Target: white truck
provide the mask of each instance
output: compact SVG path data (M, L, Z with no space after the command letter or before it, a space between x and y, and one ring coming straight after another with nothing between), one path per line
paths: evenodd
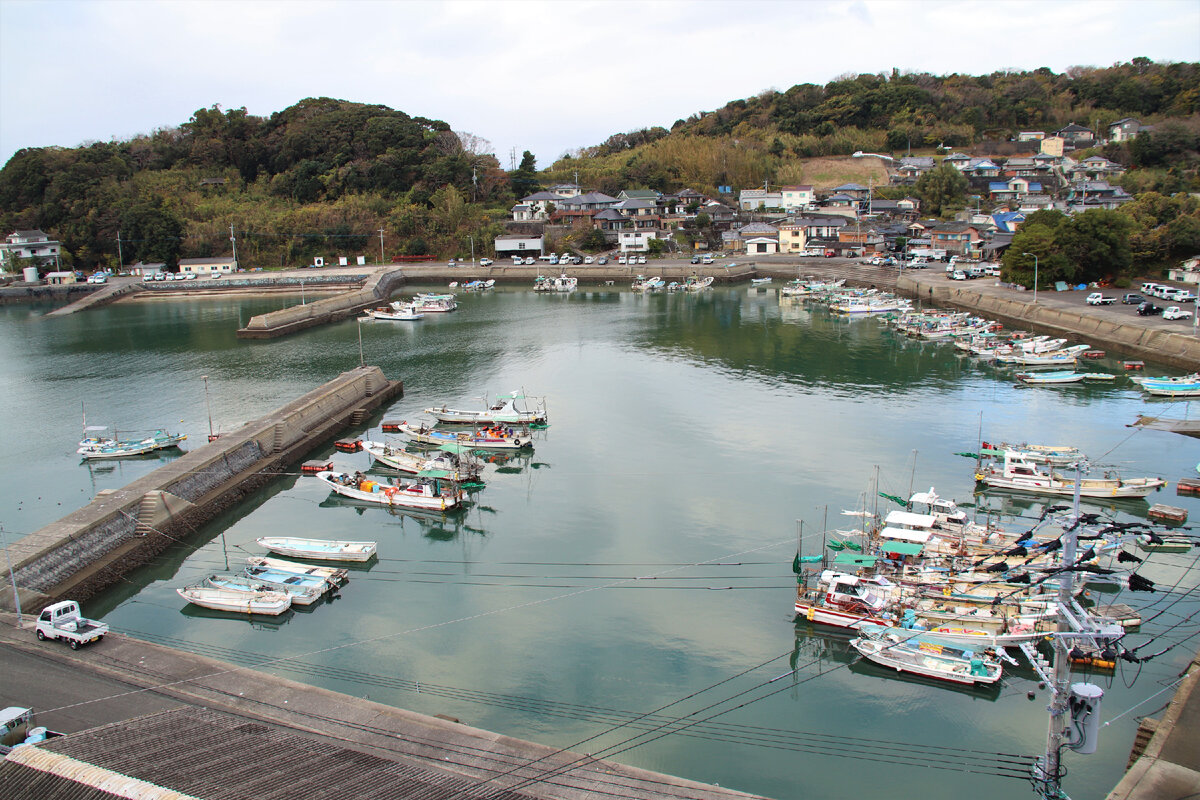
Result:
M1163 320L1178 320L1191 318L1192 314L1190 311L1186 311L1177 306L1170 306L1163 311Z
M1116 297L1108 297L1100 292L1092 292L1086 299L1086 303L1090 305L1110 305L1116 302Z
M47 606L39 615L36 625L36 635L39 640L53 639L65 639L73 650L83 645L98 641L109 631L109 626L105 623L88 619L82 616L79 606L75 601L63 601Z

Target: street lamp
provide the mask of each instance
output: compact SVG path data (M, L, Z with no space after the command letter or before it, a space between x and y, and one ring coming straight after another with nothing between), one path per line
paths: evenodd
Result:
M1037 303L1038 275L1038 256L1035 254L1024 252L1023 255L1034 257L1035 265L1035 272L1033 290L1033 303Z

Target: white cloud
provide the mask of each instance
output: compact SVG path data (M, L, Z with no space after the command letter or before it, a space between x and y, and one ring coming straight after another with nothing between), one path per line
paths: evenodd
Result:
M567 150L600 142L614 133L662 124L776 87L826 82L839 74L899 70L978 74L1008 67L1064 69L1074 64L1107 65L1142 55L1158 60L1200 60L1200 3L1094 1L1085 6L1011 2L800 2L637 2L633 0L598 2L481 2L384 2L372 0L353 2L131 2L127 0L39 2L0 0L0 162L21 148L120 138L181 124L199 107L247 107L251 114L270 115L310 95L382 104L418 116L438 119L492 141L506 167L510 149L531 149L543 167Z

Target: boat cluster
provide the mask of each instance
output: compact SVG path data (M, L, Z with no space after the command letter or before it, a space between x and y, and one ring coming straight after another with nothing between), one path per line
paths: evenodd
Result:
M200 581L176 590L178 594L192 604L219 611L277 616L294 606L309 606L326 596L336 596L339 588L349 580L346 568L310 564L290 559L295 558L328 562L366 562L376 555L376 543L281 537L262 537L256 542L272 553L292 557L249 556L243 572L210 574Z
M711 288L714 281L714 276L707 276L703 277L695 275L689 276L683 281L674 281L668 282L660 276L653 276L649 277L642 275L637 275L631 285L632 292L647 293L666 291L671 293L680 292L700 292Z
M972 523L953 501L940 498L932 489L912 495L903 509L892 510L881 519L865 512L847 512L863 518L862 530L841 532L824 545L837 555L796 556L792 569L799 575L795 612L798 619L854 630L857 638L850 643L864 658L897 670L960 684L990 684L1002 678L1002 662L1018 663L1004 648L1017 645L1029 658L1037 641L1055 633L1061 608L1060 581L1068 581L1070 612L1090 628L1116 640L1122 629L1140 623L1134 614L1110 615L1081 607L1075 598L1087 582L1110 583L1122 580L1118 570L1099 567L1100 558L1119 554L1126 543L1161 540L1147 523L1105 523L1096 515L1082 515L1076 520L1050 513L1029 531L1009 531L995 525ZM1074 539L1065 547L1068 531L1086 536L1087 549L1076 554ZM801 565L819 562L822 567L814 573ZM1093 653L1098 661L1113 654ZM1067 577L1085 575L1078 583Z
M535 292L544 293L556 292L561 293L566 293L573 292L577 287L578 283L578 279L567 275L564 273L556 277L538 276L535 279L533 288Z
M884 315L904 314L910 310L910 301L897 295L872 288L847 288L842 280L830 282L794 279L779 289L781 298L802 298L807 301L826 305L831 312L852 317L863 317L877 314Z
M86 460L114 459L142 455L162 449L177 448L182 441L186 440L186 434L168 432L160 429L148 436L137 438L122 438L99 435L98 432L108 429L103 426L86 426L84 438L80 442L76 452ZM91 436L88 432L97 432Z
M376 320L389 321L413 321L422 319L426 313L446 313L458 309L455 294L421 293L406 301L393 301L386 305L363 311L364 317Z
M405 441L361 441L361 448L367 452L376 467L402 474L398 476L369 475L324 469L314 475L336 494L353 500L393 508L446 513L462 506L467 500L466 488L481 487L484 462L476 453L514 453L533 449L531 429L548 425L544 399L527 397L523 392L516 391L484 404L484 409L456 409L446 405L424 409L435 419L431 422L390 421L382 424L383 432L402 434Z

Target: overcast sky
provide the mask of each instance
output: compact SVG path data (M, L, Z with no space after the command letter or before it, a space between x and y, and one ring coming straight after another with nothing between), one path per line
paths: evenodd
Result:
M1200 0L1090 0L1086 2L839 0L660 2L656 0L392 2L370 0L259 2L252 0L0 0L0 164L21 148L122 139L185 123L196 109L217 104L266 117L307 97L325 96L386 106L441 121L491 142L503 167L528 148L545 168L566 151L601 142L611 134L660 125L761 92L807 82L822 84L843 73L913 70L943 74L1046 67L1059 72L1073 65L1106 66L1142 55L1157 61L1200 61Z

